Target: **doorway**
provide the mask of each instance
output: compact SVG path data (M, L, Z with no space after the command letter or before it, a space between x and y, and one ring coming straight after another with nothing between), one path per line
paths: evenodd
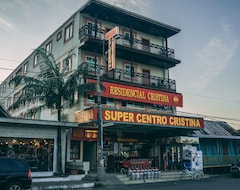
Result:
M150 71L149 70L143 69L142 73L143 71L143 76L142 83L146 85L149 85L150 83Z
M89 161L90 163L90 170L96 170L97 164L97 144L96 142L92 142L84 141L83 146L83 161Z

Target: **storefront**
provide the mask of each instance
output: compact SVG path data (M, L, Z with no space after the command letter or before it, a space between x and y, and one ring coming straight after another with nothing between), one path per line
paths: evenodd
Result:
M149 159L151 162L151 167L155 167L164 170L182 169L183 158L182 154L183 148L187 143L197 147L197 140L193 138L189 138L181 139L179 136L190 133L191 131L204 128L203 118L188 117L163 114L159 114L155 112L127 111L125 110L113 109L102 107L102 117L104 124L104 131L103 139L104 145L104 150L105 165L108 172L119 172L122 166L122 164L125 160L138 159ZM76 121L81 124L81 120L83 125L87 123L94 125L97 121L97 109L93 108L75 113ZM164 168L164 155L167 151L168 163L169 161L167 168ZM107 123L111 124L109 127Z
M57 170L57 131L58 127L61 127L61 139L62 155L61 159L63 172L65 170L66 148L66 139L67 133L70 128L76 127L76 123L64 123L52 121L28 120L24 119L8 118L0 118L0 156L17 157L23 159L28 163L32 170L34 176L50 176L54 174Z

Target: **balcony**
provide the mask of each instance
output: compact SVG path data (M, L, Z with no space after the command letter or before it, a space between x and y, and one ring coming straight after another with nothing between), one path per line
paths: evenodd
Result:
M147 64L158 67L167 69L176 66L180 61L175 58L175 54L173 49L168 48L155 44L139 39L128 38L120 34L119 37L116 41L116 48L117 46L116 56L123 59L136 62ZM103 49L103 43L105 50L107 49L107 44L104 39L106 31L101 29L97 29L97 32L92 26L91 28L86 25L79 29L80 48L84 50L92 52L96 52L102 55Z
M170 79L151 75L144 75L144 73L131 72L121 69L117 68L111 71L108 71L108 68L105 66L100 66L100 71L101 81L105 81L110 82L122 84L135 86L142 87L169 92L176 92L176 84L175 80ZM84 78L87 79L96 79L96 77L97 65L84 62L84 63L81 64L85 71L84 74Z

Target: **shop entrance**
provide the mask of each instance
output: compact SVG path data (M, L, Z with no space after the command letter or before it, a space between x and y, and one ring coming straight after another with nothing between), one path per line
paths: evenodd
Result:
M161 154L162 156L162 167L164 171L173 170L181 170L182 168L182 145L166 145L168 146L163 146L162 150L163 150Z
M90 163L90 168L91 170L95 170L96 169L97 159L96 151L97 149L97 144L96 142L92 142L84 141L83 146L83 161L89 161Z

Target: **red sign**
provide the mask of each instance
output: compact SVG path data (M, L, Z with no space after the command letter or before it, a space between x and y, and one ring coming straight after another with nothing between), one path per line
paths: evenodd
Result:
M119 27L115 26L117 27L115 27L109 31L105 34L105 40L108 40L119 34Z
M182 94L165 92L154 90L135 87L112 83L107 82L103 82L103 86L107 89L106 90L101 92L102 96L110 98L126 100L140 102L154 104L171 106L175 106L182 107L183 105L183 101ZM88 81L92 82L92 79Z

